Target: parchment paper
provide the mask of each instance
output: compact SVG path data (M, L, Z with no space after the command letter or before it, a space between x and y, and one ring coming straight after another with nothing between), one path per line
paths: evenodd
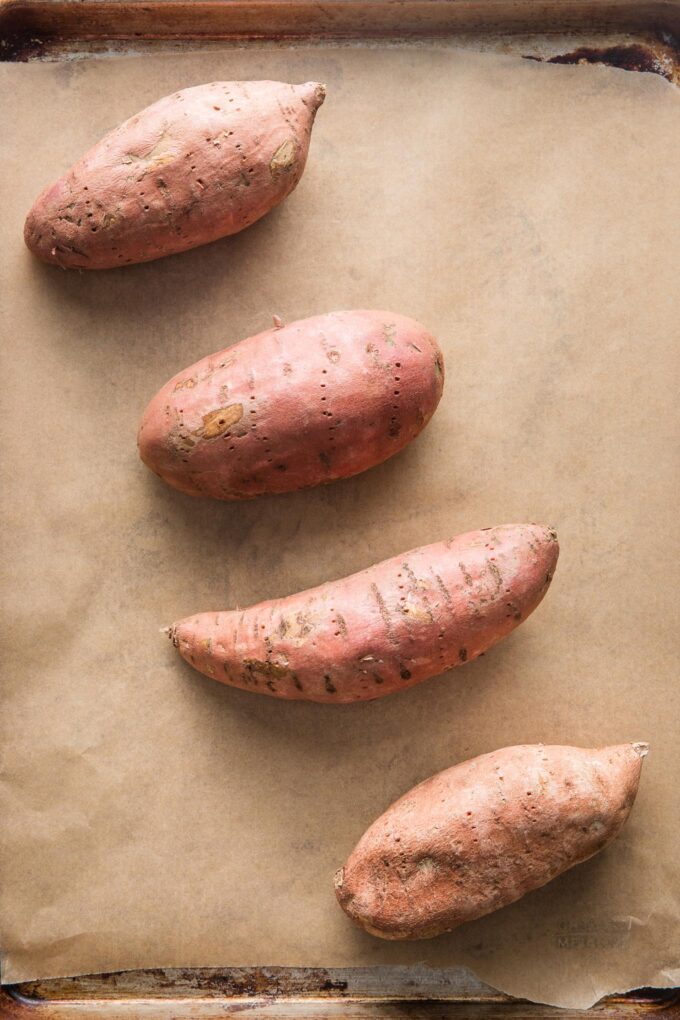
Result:
M0 68L3 102L2 328L3 634L0 936L3 981L148 966L465 964L502 990L558 1004L584 1006L613 989L680 982L678 954L680 799L678 795L677 560L680 93L659 77L594 67L560 67L444 48L248 50ZM145 403L172 373L210 352L268 326L273 312L289 320L334 308L387 307L421 319L440 339L448 362L444 399L430 426L404 454L357 479L300 494L233 505L194 500L164 486L136 459L136 427ZM347 707L289 704L220 686L186 667L158 629L194 611L243 605L320 583L406 549L473 528L526 519L556 524L563 551L551 592L532 618L480 661L390 699ZM436 941L390 945L354 929L335 903L331 878L365 828L394 798L431 773L475 754L522 741L597 745L635 739L652 743L637 803L622 836L604 853L515 905ZM96 274L65 272L39 265L22 247L22 220L36 193L105 131L163 93L219 77L327 81L328 99L318 115L307 171L298 190L281 208L239 237L146 266Z

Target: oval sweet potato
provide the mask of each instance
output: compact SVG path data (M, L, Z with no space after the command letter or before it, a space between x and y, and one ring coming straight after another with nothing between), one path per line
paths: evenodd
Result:
M324 86L314 82L298 85L270 81L220 82L188 88L159 100L109 133L37 199L27 217L24 233L26 244L40 259L64 267L101 269L143 262L189 249L240 231L255 222L290 194L300 180L306 161L314 117L325 96Z
M200 361L171 379L152 400L144 413L138 440L141 459L161 478L186 493L231 500L291 491L354 475L387 459L401 449L423 429L433 414L443 390L443 358L437 342L415 321L386 311L346 311L317 316L265 331Z
M372 700L414 685L479 656L516 627L541 601L550 583L559 552L555 531L538 525L520 524L477 531L410 551L355 574L285 598L268 601L241 611L204 613L175 623L169 634L183 657L200 672L233 686L281 698L336 703Z
M636 795L646 744L631 743L597 749L535 745L508 747L462 763L430 777L398 800L368 829L335 879L336 896L345 912L367 932L385 939L430 938L510 904L603 849L617 836L630 811Z

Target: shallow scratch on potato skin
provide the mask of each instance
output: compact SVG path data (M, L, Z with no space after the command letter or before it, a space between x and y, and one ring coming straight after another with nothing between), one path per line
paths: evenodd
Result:
M490 559L487 564L487 568L494 580L496 588L496 593L500 592L503 586L503 577L499 568L496 562Z
M370 588L378 607L385 629L386 634L391 643L396 643L396 639L387 607L384 599L375 583L372 583Z
M464 563L462 561L458 564L466 584L471 587L473 584L473 580L471 575L467 569Z
M177 145L169 134L167 128L164 128L160 136L148 152L141 154L127 152L120 161L125 165L138 164L147 164L144 170L151 170L161 165L174 161L177 156Z

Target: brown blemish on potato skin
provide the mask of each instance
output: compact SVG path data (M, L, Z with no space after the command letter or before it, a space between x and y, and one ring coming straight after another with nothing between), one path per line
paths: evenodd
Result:
M263 675L270 678L280 678L287 677L290 672L288 668L271 661L263 661L255 659L244 659L243 664L246 669Z
M242 404L238 403L210 412L203 416L203 426L194 433L206 440L214 439L223 435L235 424L243 417L244 410Z
M338 634L344 638L348 637L348 632L346 622L342 614L338 612L336 615L336 625L338 628Z
M296 142L291 138L287 138L277 149L270 160L269 167L272 178L276 180L280 176L291 171L295 164L296 158Z

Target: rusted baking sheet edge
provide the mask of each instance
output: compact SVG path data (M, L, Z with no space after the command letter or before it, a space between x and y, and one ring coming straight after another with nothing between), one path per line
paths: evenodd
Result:
M674 0L320 0L151 0L147 3L142 0L0 0L0 34L8 40L14 35L33 36L36 40L61 39L177 39L206 40L261 38L273 39L306 37L337 38L425 35L493 30L497 32L595 30L644 31L680 37L680 5Z
M273 44L308 40L323 41L344 40L407 40L445 37L469 44L496 39L496 49L503 43L530 59L562 63L600 63L632 71L653 72L680 86L680 0L463 0L262 0L158 0L148 3L141 0L0 0L0 61L56 60L177 48L185 44L217 45L254 40Z
M107 1020L130 1018L149 1020L224 1017L246 1012L255 1020L387 1020L405 1016L415 1020L487 1020L494 1018L537 1020L582 1020L584 1012L534 1004L498 993L464 972L409 970L410 978L395 979L376 970L319 970L245 968L228 971L207 969L137 971L38 982L0 988L0 1017L9 1020L72 1020L89 1016ZM649 1016L665 1020L680 1020L680 992L647 989L604 999L590 1010L587 1016L604 1020L640 1020Z

